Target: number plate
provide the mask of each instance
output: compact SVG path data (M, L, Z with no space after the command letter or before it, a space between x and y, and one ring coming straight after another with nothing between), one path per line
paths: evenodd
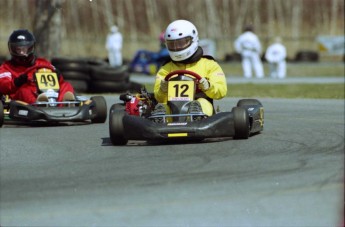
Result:
M168 86L168 101L190 101L194 100L195 86L195 85L194 81L169 81Z
M37 83L38 89L42 91L47 91L45 90L51 89L55 91L59 90L59 84L57 74L54 72L36 72L35 75Z

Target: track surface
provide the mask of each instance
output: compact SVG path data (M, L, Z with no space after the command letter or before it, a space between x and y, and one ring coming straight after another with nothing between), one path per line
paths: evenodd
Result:
M265 107L265 128L263 133L245 140L234 140L227 138L195 144L176 144L153 146L141 141L131 141L129 145L124 147L114 147L109 143L108 124L44 127L34 127L7 125L0 129L0 181L1 185L0 204L0 226L172 226L338 226L342 221L343 208L344 164L344 100L314 100L260 99ZM239 99L226 99L217 103L221 110L230 110ZM114 96L107 96L108 107L119 100Z

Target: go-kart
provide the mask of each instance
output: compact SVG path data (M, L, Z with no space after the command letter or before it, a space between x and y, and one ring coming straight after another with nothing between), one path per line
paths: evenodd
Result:
M64 101L58 102L57 98L59 94L59 86L57 73L50 68L39 68L34 75L34 79L32 82L36 83L39 93L45 93L49 101L39 101L29 104L19 100L11 100L6 96L0 94L0 128L5 122L24 123L38 123L36 122L47 123L74 122L79 122L88 121L92 123L105 123L107 116L107 108L106 101L103 96L96 96L89 98L77 95L73 101Z
M170 59L169 53L166 48L162 48L159 52L154 52L146 50L138 50L135 55L134 57L129 64L129 72L134 73L142 73L148 75L155 75L158 70L163 63Z
M178 70L168 74L165 78L168 83L168 98L167 105L171 111L164 114L155 114L154 110L157 103L152 94L143 89L140 93L133 95L129 93L119 95L122 102L113 104L110 109L109 116L109 129L110 139L113 145L126 145L129 140L144 140L150 142L162 142L172 140L191 140L199 141L207 138L228 137L232 137L235 139L247 139L251 135L258 134L263 130L264 122L264 108L260 101L253 99L242 99L238 101L237 106L233 107L230 112L223 112L215 110L213 116L206 116L203 112L195 113L190 113L188 110L191 102L197 98L196 85L201 78L201 76L192 71L182 70Z

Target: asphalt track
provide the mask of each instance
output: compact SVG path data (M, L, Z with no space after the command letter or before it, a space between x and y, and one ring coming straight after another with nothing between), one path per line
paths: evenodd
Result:
M158 145L149 145L142 141L132 141L125 147L113 147L109 141L108 124L62 125L53 127L4 125L0 130L0 184L1 188L0 201L0 226L7 226L339 226L342 221L344 200L344 100L320 100L270 99L261 99L265 109L265 128L263 133L251 137L247 140L233 140L229 138L220 138L201 143ZM230 110L239 99L227 98L215 103L223 110ZM115 96L106 96L108 107L119 99Z

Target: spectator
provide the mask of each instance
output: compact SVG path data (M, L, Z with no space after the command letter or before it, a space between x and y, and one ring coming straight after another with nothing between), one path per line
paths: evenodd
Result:
M275 41L275 42L268 47L266 53L265 52L265 57L269 64L270 73L270 77L275 78L285 78L286 76L286 50L285 46L281 43L281 38L276 36Z
M245 79L246 78L251 78L252 76L252 69L254 69L256 77L259 78L263 78L264 76L263 66L261 60L260 56L261 52L261 44L259 39L256 34L255 34L252 26L250 25L249 25L244 28L244 32L235 40L234 45L236 52L240 53L241 54L242 60L242 66Z
M35 47L36 41L34 35L26 29L20 29L14 31L10 36L8 42L8 48L11 55L11 59L3 63L0 67L0 93L4 95L8 95L10 99L23 101L30 104L37 101L44 102L48 102L48 96L44 93L39 94L39 93L35 79L35 72L40 69L44 68L51 71L55 71L57 74L59 86L59 93L56 101L70 101L75 100L74 90L70 83L66 82L63 77L50 62L45 59L36 57L35 52ZM51 82L55 82L55 80Z
M115 67L123 65L122 52L123 38L121 33L119 31L117 26L116 25L112 25L110 29L110 33L107 35L106 44L106 48L108 52L108 58L110 66Z

